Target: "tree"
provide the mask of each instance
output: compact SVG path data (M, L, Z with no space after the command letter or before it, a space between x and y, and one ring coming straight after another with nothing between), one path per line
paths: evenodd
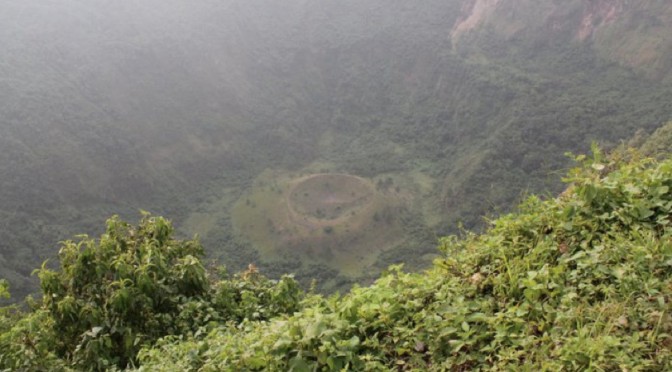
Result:
M208 298L209 284L205 269L198 258L204 252L197 239L184 241L172 239L173 228L166 219L145 214L137 228L123 221L116 216L108 220L106 232L97 240L82 235L77 243L71 240L64 242L59 252L60 271L53 271L44 265L38 271L44 296L44 306L53 318L55 331L61 336L56 350L59 355L73 360L76 364L89 367L107 368L111 365L125 366L134 363L135 356L141 346L160 337L185 331L176 320L189 302L197 302Z
M138 351L144 347L151 347L158 339L168 336L191 338L202 337L216 327L227 323L237 324L245 320L265 320L298 310L305 294L290 275L278 281L266 279L251 263L247 271L229 277L223 269L210 276L200 259L204 252L197 239L179 240L173 238L173 228L166 219L145 214L137 226L130 225L115 216L107 221L106 232L97 240L85 235L63 242L59 252L60 268L48 269L46 261L38 271L43 293L42 302L29 301L32 311L24 313L16 305L10 308L0 308L0 370L65 370L70 367L80 370L105 370L138 366ZM6 282L0 280L0 298L8 295Z

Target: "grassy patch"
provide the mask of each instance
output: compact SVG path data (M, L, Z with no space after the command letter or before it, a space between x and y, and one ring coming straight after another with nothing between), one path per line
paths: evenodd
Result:
M269 260L280 259L289 255L298 256L305 262L326 264L345 274L353 276L361 275L363 269L374 263L378 254L401 241L403 232L399 216L405 208L400 190L382 179L377 183L353 175L333 173L302 174L266 171L258 177L250 191L238 200L232 210L235 231L250 240Z

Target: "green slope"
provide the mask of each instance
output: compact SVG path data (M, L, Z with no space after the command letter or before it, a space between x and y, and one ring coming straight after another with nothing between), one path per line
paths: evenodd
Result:
M669 306L672 250L669 242L672 201L672 161L657 163L645 159L620 163L596 155L592 158L578 157L582 165L568 174L569 189L556 199L544 201L531 196L516 213L498 218L484 234L444 238L441 247L444 256L436 260L434 268L422 274L406 274L395 267L370 287L357 287L343 297L307 297L300 311L266 322L245 321L241 324L214 328L209 334L184 341L169 337L141 353L142 370L169 370L175 366L185 370L405 370L525 370L529 369L556 370L668 370L671 365Z
M630 152L618 152L605 158L595 146L593 156L575 156L578 165L564 178L569 187L559 197L546 200L531 196L514 212L492 221L484 233L443 238L433 268L421 273L407 273L395 265L370 286L357 286L341 297L302 293L290 277L274 283L260 276L255 266L235 277L209 275L195 256L201 248L197 242L173 240L171 227L164 219L146 216L137 228L113 218L100 240L83 239L81 244L66 242L61 252L61 270L39 270L45 297L25 314L10 308L0 308L0 367L12 369L106 369L112 366L147 371L332 370L640 370L663 371L672 367L669 303L672 292L672 252L670 222L672 210L672 160L655 161Z
M410 269L424 266L438 236L457 231L459 222L470 229L483 226L483 215L507 212L525 192L559 192L557 172L568 166L564 151L586 151L592 139L612 147L641 129L646 135L670 119L670 83L662 73L668 56L666 28L669 6L660 2L617 1L618 17L596 19L589 38L577 38L584 17L610 13L609 3L573 1L428 1L419 6L379 0L317 3L293 0L282 6L266 0L255 2L236 0L186 6L182 0L125 4L63 0L47 4L38 1L8 2L2 5L0 88L0 276L10 278L18 298L36 288L29 272L44 259L55 255L55 243L77 232L98 233L103 219L114 213L130 218L143 208L172 217L186 237L198 231L207 247L209 256L240 270L253 261L273 276L292 270L305 285L315 272L325 273L318 286L326 290L342 288L393 263L406 261ZM236 231L231 215L237 200L253 190L254 180L268 170L275 172L345 173L374 180L392 178L408 198L408 208L397 217L405 223L391 235L402 237L385 252L368 257L362 278L339 276L339 270L294 257L283 260L266 260L255 240ZM483 19L456 35L458 25L469 17L476 4L486 5ZM627 63L639 45L655 45L656 58ZM562 27L548 29L551 19Z

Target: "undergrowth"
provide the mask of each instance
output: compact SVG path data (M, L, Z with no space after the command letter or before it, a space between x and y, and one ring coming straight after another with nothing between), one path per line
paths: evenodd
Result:
M262 317L243 311L234 316L225 316L227 299L211 302L203 294L197 303L205 303L217 316L217 321L185 326L190 332L171 334L141 345L134 368L144 371L198 370L203 371L269 370L273 371L392 370L532 370L659 371L672 369L672 320L669 313L672 294L672 231L669 224L672 207L672 160L658 161L629 154L604 157L596 147L592 157L574 156L578 166L567 174L568 189L557 198L546 200L531 196L513 213L500 217L482 234L465 233L440 239L441 254L432 269L422 273L405 273L400 266L393 266L369 287L356 287L344 296L300 295L293 290L270 290L276 294L264 307L291 295L289 302ZM49 312L49 298L44 305L26 317L50 327L56 320ZM0 362L5 362L9 352L20 353L4 335ZM69 361L46 349L44 356L67 366ZM241 309L241 298L231 309ZM188 314L201 314L196 307Z
M183 369L216 370L443 370L668 370L672 367L670 305L672 290L672 247L670 223L672 204L672 160L657 162L630 154L627 161L612 156L606 160L595 147L593 157L576 156L579 166L567 175L568 190L555 199L528 198L515 213L499 217L484 234L446 237L441 242L442 258L436 260L433 269L421 274L403 273L400 267L393 267L370 287L357 287L343 297L307 296L298 312L265 322L248 321L215 329L208 335L187 339L166 338L139 354L145 370L168 370L176 365Z

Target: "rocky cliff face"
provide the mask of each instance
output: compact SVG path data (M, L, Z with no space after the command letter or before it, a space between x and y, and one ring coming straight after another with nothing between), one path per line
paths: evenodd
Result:
M661 78L667 76L672 65L669 57L672 53L672 2L640 0L572 0L568 1L546 0L537 1L525 0L465 0L462 5L460 16L453 26L451 36L454 43L459 43L461 38L467 33L488 30L506 39L518 37L526 37L548 42L558 38L576 43L589 43L599 54L608 59L641 72L652 78Z
M624 7L624 1L602 0L598 0L594 1L586 1L581 16L581 20L579 28L576 31L576 37L578 40L585 41L593 37L596 31L598 31L604 27L608 27L611 23L619 21L623 13Z

